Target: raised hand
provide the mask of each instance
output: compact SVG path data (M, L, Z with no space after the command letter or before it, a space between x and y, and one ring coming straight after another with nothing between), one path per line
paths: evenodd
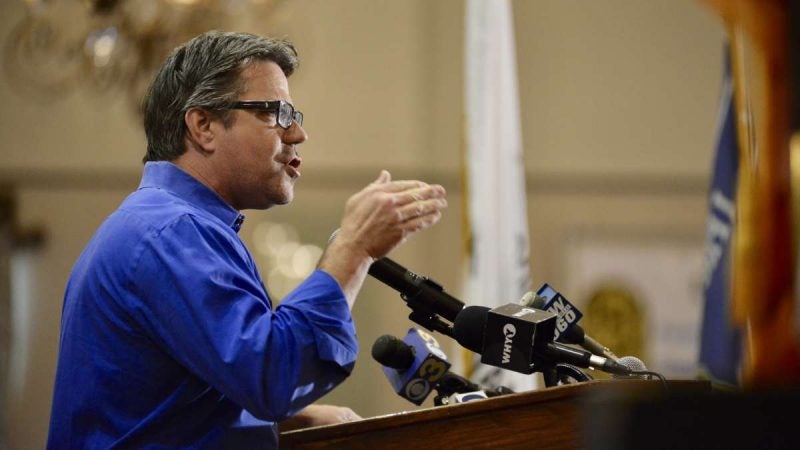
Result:
M383 257L407 240L412 234L436 224L441 218L442 210L447 207L446 193L443 187L414 180L404 180L392 181L389 172L383 170L375 181L348 199L337 236L330 244L322 258L319 267L334 276L342 287L351 302L354 299L369 266L374 260Z

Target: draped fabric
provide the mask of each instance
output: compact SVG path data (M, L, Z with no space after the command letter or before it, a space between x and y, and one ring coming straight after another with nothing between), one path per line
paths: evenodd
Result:
M471 304L493 307L517 301L530 287L528 227L517 86L517 78L512 9L509 0L488 1L480 0L468 0L466 12L465 65L467 198L469 273L465 298ZM503 385L519 391L533 388L533 377L504 371L496 368L478 365L472 375L476 382L491 385Z
M699 357L700 366L707 376L716 381L731 384L737 384L740 361L740 334L733 326L730 310L730 283L731 263L730 250L735 214L735 200L738 166L738 148L730 57L727 48L725 52L724 79L720 105L715 162L709 194L709 207L705 247L704 310L701 335L701 347Z

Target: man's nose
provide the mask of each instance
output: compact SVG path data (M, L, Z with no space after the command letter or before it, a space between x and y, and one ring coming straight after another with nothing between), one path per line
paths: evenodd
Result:
M282 140L287 144L295 145L300 144L304 142L308 139L308 135L303 127L298 123L293 121L292 125L284 131Z

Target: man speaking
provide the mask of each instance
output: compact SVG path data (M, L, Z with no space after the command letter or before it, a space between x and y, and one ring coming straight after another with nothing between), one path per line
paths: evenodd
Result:
M310 405L350 375L358 351L350 310L372 262L393 250L411 235L437 223L446 204L444 188L417 181L392 181L388 172L382 171L375 181L347 200L337 238L329 243L315 271L274 309L252 257L237 235L244 218L240 211L291 203L302 162L296 148L308 138L303 126L303 115L293 104L287 80L297 66L297 53L289 42L240 33L208 32L175 49L158 72L145 100L144 125L148 143L141 184L98 229L76 262L66 288L48 448L220 448L276 448L278 422L294 416L315 424L337 423L356 416L347 408Z

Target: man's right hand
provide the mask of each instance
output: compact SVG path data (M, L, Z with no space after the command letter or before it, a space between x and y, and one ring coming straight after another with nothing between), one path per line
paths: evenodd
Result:
M351 305L362 283L370 264L377 259L386 255L418 231L431 227L440 220L443 208L447 208L446 193L443 187L414 180L392 181L389 172L383 170L375 181L348 199L338 234L328 247L319 264L319 268L327 272L338 280Z

